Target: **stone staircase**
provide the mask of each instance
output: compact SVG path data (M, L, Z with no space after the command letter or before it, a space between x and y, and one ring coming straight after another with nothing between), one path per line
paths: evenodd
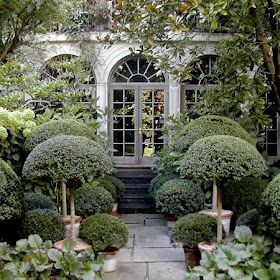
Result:
M149 170L131 170L119 169L117 175L120 180L125 184L125 189L124 196L118 207L118 212L121 214L149 213L150 214L156 213L155 209L155 205L153 201L149 196L149 182L157 175L153 171Z

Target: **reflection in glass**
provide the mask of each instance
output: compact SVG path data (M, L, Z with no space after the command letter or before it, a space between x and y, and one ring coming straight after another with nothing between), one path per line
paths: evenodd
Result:
M125 144L125 151L124 155L127 156L134 156L134 144Z
M134 102L134 91L132 90L125 90L125 102Z
M114 134L113 139L114 143L122 143L123 141L123 131L114 131Z
M134 118L132 117L126 117L125 120L125 129L134 129Z
M114 117L113 122L113 128L116 129L122 129L123 127L123 118L121 117Z
M123 102L123 90L114 90L113 96L114 94L113 102Z
M114 151L113 150L114 156L123 156L123 145L121 144L115 144L113 145Z
M134 143L135 141L135 131L133 130L126 130L125 133L125 143Z

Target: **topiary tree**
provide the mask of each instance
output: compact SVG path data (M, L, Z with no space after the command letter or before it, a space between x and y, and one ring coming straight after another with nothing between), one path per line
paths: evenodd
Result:
M217 191L218 197L217 201L218 215L218 241L221 241L222 237L222 226L221 217L222 205L221 184L229 179L240 180L241 178L250 176L259 177L264 174L267 168L264 160L255 147L243 140L237 137L222 135L216 135L203 138L194 143L187 151L181 163L180 170L181 175L185 177L191 177L213 182L217 187Z
M83 136L93 140L97 139L96 138L95 132L89 127L85 124L78 121L74 119L68 119L66 120L53 120L43 124L37 127L26 140L24 146L26 151L30 152L39 144L55 136L62 135L66 135Z
M99 187L106 189L111 195L115 204L116 200L117 202L117 191L115 186L112 181L111 181L104 177L94 180L94 181L97 185Z
M24 196L24 212L36 209L53 209L53 204L52 199L48 196L38 193L25 193Z
M20 182L19 178L9 165L4 161L0 158L0 221L15 219L20 218L23 208L23 189Z
M48 209L35 209L26 212L23 218L22 223L22 231L25 238L32 234L37 234L44 240L50 240L53 242L63 239L64 236L65 226L63 218L60 214L55 211Z
M93 215L97 213L108 213L112 210L113 202L114 202L112 196L107 190L102 187L97 186L93 186L87 185L88 186L83 186L79 188L76 190L75 199L75 205L77 214L86 217Z
M264 191L261 198L260 209L261 213L261 217L262 223L264 227L263 229L267 232L271 234L276 239L280 240L280 174L273 179Z
M78 136L66 135L62 136L57 136L45 141L34 148L27 158L23 167L23 177L27 180L34 181L41 178L51 178L55 181L60 182L72 181L70 189L71 228L71 236L74 237L74 218L75 214L74 201L74 193L75 189L78 185L77 182L85 181L89 176L98 177L107 173L111 173L113 170L112 162L110 158L103 148L97 143L87 138ZM62 193L63 201L63 215L67 216L66 193Z
M157 190L156 195L156 206L159 212L165 214L174 215L175 217L179 217L190 213L194 213L198 211L203 209L205 200L205 196L202 190L198 184L192 181L183 179L174 179L166 182Z
M122 199L124 192L125 188L124 184L120 179L115 176L111 175L106 175L105 174L104 179L110 182L115 186L116 192L116 201L118 202Z

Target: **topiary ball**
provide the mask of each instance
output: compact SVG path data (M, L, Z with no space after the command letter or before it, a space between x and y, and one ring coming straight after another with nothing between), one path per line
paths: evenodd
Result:
M205 196L199 184L195 183L192 181L181 179L175 179L165 182L163 186L158 189L156 193L156 206L158 211L164 214L173 215L177 217L188 214L189 213L193 213L203 209L205 200Z
M112 181L107 179L108 178L103 177L98 179L94 181L97 183L97 186L103 188L108 191L111 195L115 204L116 200L117 202L117 197L118 197L116 188Z
M279 240L280 240L280 175L277 175L269 184L262 194L260 205L260 210L264 226L264 230L269 233L275 238Z
M209 215L198 213L189 214L180 218L175 224L172 233L172 237L174 241L181 242L185 246L190 248L197 247L198 244L203 241L211 241L215 240L216 233L217 229L217 220L213 217Z
M62 216L58 213L52 210L48 209L37 209L26 212L22 221L22 230L24 238L28 237L31 234L38 234L44 240L50 240L53 242L64 239L65 224Z
M124 193L125 187L123 182L118 178L112 175L106 175L105 174L104 179L110 182L115 186L116 194L116 201L119 202L122 198Z
M205 137L217 135L228 135L238 137L255 146L256 144L256 140L252 138L250 134L247 133L245 129L240 126L237 122L233 120L223 116L208 115L206 116L202 116L192 121L183 128L174 138L174 142L173 146L175 150L181 151L185 151L193 144L198 140Z
M84 137L68 135L63 135L54 137L36 146L28 156L24 164L22 173L25 180L34 181L41 178L51 178L55 181L60 181L63 179L67 181L71 179L82 181L86 181L87 177L97 177L113 171L113 167L112 162L106 151L97 143L94 141Z
M50 197L39 193L25 193L24 196L24 210L25 212L36 209L53 209L53 203Z
M252 209L239 216L237 220L236 221L236 226L243 226L241 225L247 226L254 232L256 231L258 224L259 214L257 209Z
M228 209L234 211L238 215L246 212L251 209L258 208L261 196L268 183L268 182L259 178L251 177L247 177L237 181L231 180L225 183L223 189L223 205L224 209Z
M206 181L224 181L230 178L238 180L244 177L250 177L248 176L259 177L264 175L267 170L266 164L263 158L254 146L243 140L237 137L222 135L218 135L216 136L211 136L203 138L197 141L187 150L179 168L181 176L188 178L202 179Z
M83 187L77 189L75 193L75 206L76 214L81 216L86 217L93 215L97 213L107 213L111 212L113 204L113 199L110 193L105 189L101 187L91 186L81 186Z
M155 198L157 190L165 183L168 181L179 178L179 176L175 174L160 174L151 180L150 185L149 192L152 197Z
M4 161L0 158L0 221L15 219L20 218L23 210L23 189L20 182L19 178L9 165Z
M125 225L120 218L112 216L108 214L96 214L85 219L81 222L79 233L79 237L87 241L92 244L93 250L98 251L106 251L113 247L120 248L125 246L128 240L128 231Z
M24 146L25 150L30 152L39 144L49 139L59 135L66 135L83 136L93 140L95 140L96 136L94 131L89 127L85 124L78 121L74 119L70 119L66 120L53 120L38 126L26 140Z

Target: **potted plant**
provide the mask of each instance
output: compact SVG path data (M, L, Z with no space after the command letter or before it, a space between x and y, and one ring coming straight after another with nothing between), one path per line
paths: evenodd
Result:
M194 183L193 181L182 179L173 179L165 183L157 190L156 195L156 206L158 211L163 214L167 217L167 225L168 233L170 234L177 218L178 218L189 213L193 213L203 209L205 200L204 194L198 183Z
M94 251L99 252L103 252L104 256L104 272L110 272L115 271L117 266L117 253L119 249L125 246L128 240L128 231L125 225L120 218L107 214L97 214L87 218L83 220L80 227L79 236L91 244Z
M79 187L79 182L83 181L90 176L97 177L107 173L111 173L113 169L111 160L103 148L94 141L84 137L68 135L63 135L51 138L36 146L28 156L23 167L23 177L27 180L35 180L48 177L57 182L65 182L69 181L70 193L71 228L71 238L75 240L75 204L74 206L75 189ZM66 201L66 193L62 193L63 205ZM67 213L67 206L64 205L64 217Z
M217 215L218 221L217 240L219 243L222 239L222 184L229 179L233 179L237 180L242 178L251 176L258 177L265 174L267 168L264 160L255 147L240 138L226 135L218 135L203 138L195 142L187 151L181 163L180 168L181 175L185 177L192 177L197 179L201 179L212 182L217 186L217 205L218 211Z
M200 260L200 252L198 248L198 244L203 241L210 243L215 239L217 227L217 220L211 216L205 214L197 213L193 213L182 217L177 221L172 232L172 240L183 243L183 246L186 257L186 262L188 266L193 267L198 265Z

